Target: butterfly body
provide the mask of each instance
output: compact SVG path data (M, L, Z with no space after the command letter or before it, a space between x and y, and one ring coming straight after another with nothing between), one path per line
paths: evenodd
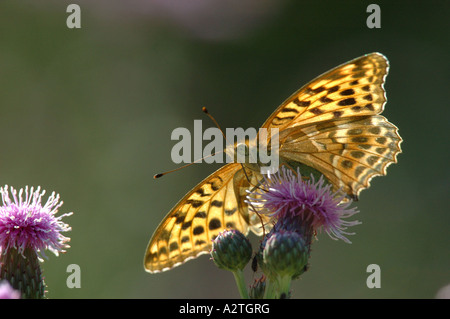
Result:
M296 170L298 166L303 176L323 175L335 190L340 189L351 198L356 199L362 190L368 188L373 177L386 174L387 167L397 161L397 156L401 151L400 144L402 140L396 127L379 114L383 111L386 100L383 84L389 68L387 59L380 53L371 53L343 64L323 74L301 88L280 105L261 127L265 129L277 129L278 149L270 148L269 152L276 152L280 165L288 165ZM236 155L241 154L245 161L228 163L198 184L171 210L158 227L148 245L144 262L145 269L149 272L154 273L170 269L202 254L209 252L212 240L224 229L236 229L245 234L251 231L257 234L262 234L261 218L249 209L245 200L247 192L262 180L261 169L262 163L250 155L255 142L246 141L244 145L226 149L227 154L233 151L232 158L237 159ZM270 223L270 218L264 217L263 223Z

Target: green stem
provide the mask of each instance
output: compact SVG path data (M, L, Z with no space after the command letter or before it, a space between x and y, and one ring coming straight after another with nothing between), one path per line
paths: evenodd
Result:
M280 298L283 294L284 296L284 298L288 298L291 284L291 276L289 275L285 275L278 278L279 288L279 292Z
M240 294L242 299L249 299L248 291L246 287L242 270L237 270L232 272L234 276Z
M270 280L272 279L267 278L264 296L263 299L277 299L277 285L276 281Z

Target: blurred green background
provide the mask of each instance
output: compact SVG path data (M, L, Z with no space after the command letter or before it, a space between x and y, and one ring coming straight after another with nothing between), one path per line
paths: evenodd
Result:
M161 0L103 1L77 1L81 8L82 29L68 29L66 7L74 1L22 1L2 0L0 6L0 182L17 188L34 185L60 194L64 202L60 213L73 211L74 215L63 220L72 226L70 249L58 258L52 255L43 264L49 298L239 298L231 273L216 268L206 255L168 272L152 275L145 272L142 263L147 243L158 224L177 201L194 185L218 167L202 163L157 180L152 179L153 174L177 167L171 162L170 151L175 142L170 140L171 131L178 127L192 128L194 119L204 119L204 128L212 124L200 110L205 105L223 127L259 127L278 105L298 88L326 70L366 53L377 51L389 57L391 67L386 86L388 99L384 115L397 126L404 141L398 164L390 167L387 176L376 178L357 204L363 224L355 227L351 245L335 241L322 234L313 247L310 270L293 284L293 298L434 298L439 289L450 283L449 138L449 59L450 3L446 1L377 1L381 8L381 29L369 29L366 25L368 1L278 1L272 0L222 1L218 0L166 1ZM68 264L78 264L81 268L81 289L69 289L66 285ZM381 267L381 289L368 289L366 267L374 263ZM248 270L246 274L249 284L256 277Z

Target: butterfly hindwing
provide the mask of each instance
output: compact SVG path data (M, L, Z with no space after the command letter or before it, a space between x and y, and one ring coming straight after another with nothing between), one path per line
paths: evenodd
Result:
M380 115L356 117L325 122L303 127L299 126L285 131L285 135L280 147L280 162L287 162L296 161L307 165L321 172L335 186L335 190L340 188L355 200L361 191L368 187L372 178L379 175L385 175L387 167L391 164L396 162L396 158L400 150L401 139L397 132L397 128Z

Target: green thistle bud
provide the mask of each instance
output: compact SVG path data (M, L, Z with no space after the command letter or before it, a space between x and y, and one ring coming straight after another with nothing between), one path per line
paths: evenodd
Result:
M211 254L213 261L219 268L232 271L242 270L252 257L252 248L250 242L243 234L236 230L226 230L218 235L214 240L212 245Z
M269 278L274 279L277 277L284 277L288 276L291 279L295 279L303 273L307 264L309 256L309 249L305 241L297 232L275 232L267 241L262 254L263 260L263 270Z
M20 297L27 299L41 299L45 298L45 285L37 254L33 249L29 248L24 249L23 253L19 253L17 249L12 248L6 253L2 253L0 256L0 278L8 281L14 289L20 290L22 296Z

